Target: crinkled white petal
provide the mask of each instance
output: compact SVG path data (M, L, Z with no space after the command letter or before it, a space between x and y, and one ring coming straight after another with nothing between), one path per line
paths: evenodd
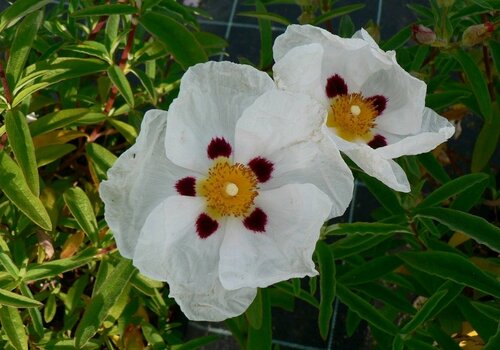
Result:
M454 126L446 119L442 117L429 108L424 109L421 131L413 135L402 136L396 135L392 135L380 133L385 137L389 144L386 146L376 149L377 153L386 158L396 158L405 155L413 155L428 152L447 140L454 134L455 130Z
M352 173L343 160L337 148L320 131L325 118L326 112L318 103L306 95L279 91L274 90L266 93L246 110L236 126L236 150L235 161L245 164L255 157L263 157L272 162L274 167L270 181L259 185L263 189L270 189L279 187L289 183L311 183L330 196L333 202L331 217L342 215L352 199L353 181Z
M380 49L378 45L375 41L370 35L364 28L361 28L361 29L355 32L352 36L352 38L359 39L361 39L367 42L372 48L381 50Z
M259 71L252 67L228 62L208 62L193 66L186 72L181 80L181 86L179 96L171 105L169 111L169 124L165 140L165 144L167 155L171 161L180 166L199 171L206 171L212 162L207 155L207 147L212 139L216 137L222 137L234 147L234 129L237 121L247 107L254 102L256 98L266 91L275 88L275 84L267 74Z
M214 279L212 284L202 289L195 290L188 288L180 287L173 285L170 286L170 297L174 298L187 318L196 321L209 321L218 322L223 320L241 315L250 305L255 298L257 291L255 288L242 288L235 290L227 290L223 288L218 279Z
M266 287L274 283L296 277L313 276L317 274L312 259L312 255L319 236L320 230L330 211L331 202L327 196L312 184L290 184L273 190L261 191L255 202L256 206L262 210L267 216L266 232L261 233L248 230L239 219L230 219L227 223L227 233L221 246L219 270L221 282L224 287L231 290L243 287Z
M403 135L417 132L421 129L423 109L425 105L426 85L424 82L412 76L401 68L399 65L395 64L387 69L376 72L369 77L362 86L360 90L363 96L368 97L376 95L382 95L388 99L386 108L383 112L376 120L377 128L398 135Z
M119 250L122 256L129 258L133 256L137 240L141 229L148 215L165 198L175 193L174 183L179 179L194 174L171 163L166 157L164 146L165 129L167 118L167 112L159 110L150 110L145 115L141 126L141 130L135 144L120 156L108 172L108 180L102 182L100 186L100 195L105 205L105 218L114 235Z
M318 101L327 107L328 103L325 93L325 83L322 72L323 48L320 44L314 43L310 44L294 47L281 59L277 61L273 68L273 75L276 83L279 88L288 91L305 93L313 97Z

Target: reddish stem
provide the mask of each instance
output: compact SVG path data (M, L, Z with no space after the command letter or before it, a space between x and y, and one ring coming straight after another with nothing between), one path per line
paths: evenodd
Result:
M2 62L0 60L0 80L1 80L4 92L4 95L6 99L8 104L11 105L12 103L12 97L10 89L6 75L4 69Z

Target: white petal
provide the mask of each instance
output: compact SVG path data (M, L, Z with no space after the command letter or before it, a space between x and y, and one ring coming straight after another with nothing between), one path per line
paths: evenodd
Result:
M274 78L278 87L281 89L294 92L300 92L308 94L327 106L327 97L325 93L325 87L326 81L322 75L323 49L321 44L313 43L292 48L283 58L277 61L273 68Z
M100 186L100 195L105 205L105 218L114 235L120 253L125 257L129 258L133 256L137 240L141 229L149 213L165 198L175 193L174 185L177 180L193 174L173 164L166 158L164 146L165 129L167 118L167 112L158 110L150 110L145 115L141 126L141 130L135 144L120 156L108 172L108 180L102 182Z
M432 110L426 107L423 114L422 127L419 133L399 138L398 141L396 134L392 138L388 135L384 135L390 144L376 150L377 153L386 158L396 158L403 155L413 155L428 152L447 140L454 134L455 130L454 126L446 119L440 116Z
M193 66L186 72L181 80L180 96L170 105L168 126L165 141L167 156L176 164L189 169L205 172L212 162L207 155L207 147L212 139L216 137L222 137L234 147L234 128L244 109L254 102L256 98L266 91L275 88L274 82L267 74L259 71L252 67L228 62L209 62Z
M410 192L410 185L404 171L396 162L391 159L387 159L383 157L370 147L366 145L361 144L356 148L345 150L344 153L360 167L364 172L373 177L374 177L389 187L397 191L404 192Z
M262 95L250 106L244 112L236 127L236 143L235 158L237 162L245 163L257 156L266 156L280 150L284 151L291 145L304 141L314 140L321 136L319 130L327 114L326 110L314 100L307 95L291 93L277 90L273 90Z
M375 49L379 49L379 47L377 43L375 41L370 35L364 28L361 28L361 29L355 32L352 37L353 38L361 39L365 41L370 44L371 47Z
M171 285L169 297L174 298L187 318L191 320L200 321L207 321L218 322L223 320L241 315L250 306L256 295L257 290L254 288L243 288L231 291L224 289L217 278L213 280L213 284L203 289L195 290Z
M426 84L424 82L412 76L401 68L398 64L393 64L390 68L376 72L365 82L361 88L362 96L369 97L375 95L382 95L388 99L387 106L383 113L376 120L377 128L398 135L403 135L417 132L421 129L423 107L425 106Z
M331 202L328 197L314 186L309 184L283 186L278 189L261 192L255 201L257 207L261 208L267 216L266 233L257 233L246 229L240 221L236 219L228 220L226 235L221 247L219 268L222 285L227 289L237 289L243 287L266 287L274 283L296 277L313 276L317 274L312 260L312 256L320 230L330 211Z

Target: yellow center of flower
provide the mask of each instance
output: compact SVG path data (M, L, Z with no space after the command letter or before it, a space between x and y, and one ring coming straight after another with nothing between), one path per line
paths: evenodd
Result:
M253 204L254 198L258 195L257 179L253 171L247 166L238 163L231 165L227 158L223 157L219 157L214 162L211 168L209 169L207 178L197 183L197 193L206 198L207 212L211 217L216 218L223 216L233 216L237 217L246 215Z
M375 125L375 119L379 115L372 101L364 98L358 93L351 94L339 95L331 99L330 108L328 115L326 124L328 127L335 128L339 136L348 141L362 140L368 142L373 138L372 129Z

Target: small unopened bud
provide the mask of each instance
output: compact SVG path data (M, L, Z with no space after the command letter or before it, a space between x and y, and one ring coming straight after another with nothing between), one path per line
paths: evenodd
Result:
M437 0L437 3L440 8L446 7L450 7L454 4L455 0Z
M418 43L426 45L429 45L435 42L436 38L436 36L435 32L431 29L423 25L419 24L414 24L412 27L412 36L414 40Z
M476 45L481 43L487 40L491 37L494 30L494 25L488 22L476 25L469 26L463 33L462 40L462 45L468 47Z

